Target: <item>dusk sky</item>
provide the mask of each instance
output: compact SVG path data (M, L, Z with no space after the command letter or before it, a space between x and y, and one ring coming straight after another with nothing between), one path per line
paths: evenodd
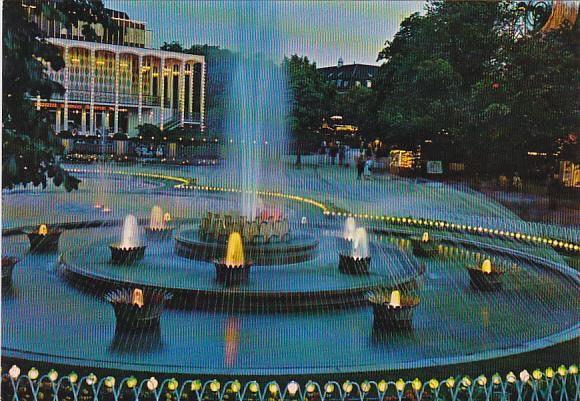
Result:
M142 0L104 0L107 7L127 12L131 18L145 22L153 34L153 46L157 47L165 41L177 40L187 47L193 44L208 44L245 52L250 36L239 28L245 25L261 25L259 38L250 45L266 51L277 61L288 55L296 53L307 56L321 67L335 64L340 56L347 63L356 63L376 64L376 58L385 41L391 39L398 29L400 22L411 13L423 10L424 1L371 1L341 2L337 1L303 2L284 1L276 2L264 1L254 2L188 1L182 0L168 1Z

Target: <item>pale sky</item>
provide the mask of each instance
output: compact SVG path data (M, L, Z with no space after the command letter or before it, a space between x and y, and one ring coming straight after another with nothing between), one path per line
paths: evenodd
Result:
M423 10L424 1L240 1L134 0L104 0L107 7L127 12L131 18L145 22L148 28L153 31L153 46L157 47L164 42L178 41L187 47L193 44L209 44L240 51L255 50L269 53L278 62L286 55L297 53L317 62L319 67L334 65L341 56L346 64L354 63L376 64L376 58L385 41L392 38L404 18L414 12ZM253 32L247 32L247 26L253 27Z

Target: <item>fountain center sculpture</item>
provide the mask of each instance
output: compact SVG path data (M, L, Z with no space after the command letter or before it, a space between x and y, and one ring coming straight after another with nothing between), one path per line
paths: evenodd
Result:
M422 236L422 242L429 242L429 236L428 232L424 232Z

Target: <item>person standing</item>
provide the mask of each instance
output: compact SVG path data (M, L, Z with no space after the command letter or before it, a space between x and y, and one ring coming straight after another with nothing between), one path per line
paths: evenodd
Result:
M345 154L345 150L343 145L342 144L339 146L338 155L339 161L339 165L342 166L344 161Z
M360 154L356 161L357 175L357 179L360 180L362 176L365 167L365 163L364 156L361 154Z

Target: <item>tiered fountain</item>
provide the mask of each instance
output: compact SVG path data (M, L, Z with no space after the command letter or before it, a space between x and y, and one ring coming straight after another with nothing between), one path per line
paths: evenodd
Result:
M485 259L481 265L481 267L470 265L467 266L467 270L469 274L471 286L476 289L485 291L501 289L502 285L503 275L506 271L496 266L493 266L490 259Z
M125 288L109 292L104 298L112 305L115 313L117 330L150 329L154 329L160 325L160 317L166 303L172 298L172 294L166 291L157 289L153 290L136 288L133 289Z
M243 247L242 238L238 232L232 232L229 237L227 244L227 250L225 259L214 261L216 272L216 277L218 282L227 285L240 284L249 281L249 273L253 262L245 260Z
M411 237L410 239L413 249L413 253L418 256L422 256L431 257L437 255L438 251L438 246L437 242L431 239L428 232L424 232L421 237Z
M146 246L140 240L138 223L136 217L130 214L126 216L123 226L122 238L120 243L110 245L109 247L111 252L111 262L114 264L132 264L139 260L143 259Z
M37 230L26 233L29 239L30 243L30 251L34 253L54 252L58 251L60 235L62 234L62 231L54 229L49 229L46 224L41 224Z
M152 207L150 218L150 222L149 226L145 227L146 237L153 239L162 239L166 238L170 236L174 228L171 224L171 216L168 212L164 213L162 209L157 205Z

